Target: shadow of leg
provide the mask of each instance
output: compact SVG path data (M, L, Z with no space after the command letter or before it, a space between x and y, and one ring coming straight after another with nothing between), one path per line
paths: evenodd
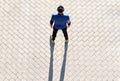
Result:
M65 43L64 52L63 64L62 65L60 77L60 81L64 81L65 72L65 68L66 64L67 54L68 45L69 44Z
M51 53L50 61L49 72L49 76L48 81L52 81L53 79L53 56L54 48L54 44L51 43L51 36L50 38L50 55Z

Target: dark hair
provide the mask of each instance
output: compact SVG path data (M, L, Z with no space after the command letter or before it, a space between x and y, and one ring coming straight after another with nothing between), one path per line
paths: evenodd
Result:
M61 4L57 9L58 12L62 13L64 10L64 8Z

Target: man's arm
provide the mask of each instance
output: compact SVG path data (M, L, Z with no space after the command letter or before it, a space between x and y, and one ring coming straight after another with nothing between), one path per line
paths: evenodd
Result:
M53 22L54 21L50 20L50 25L51 29L53 26Z
M68 24L68 27L70 27L71 23L70 19L67 24Z
M67 26L70 27L71 23L69 15L68 17Z
M54 19L54 15L52 15L50 22L50 27L53 28Z

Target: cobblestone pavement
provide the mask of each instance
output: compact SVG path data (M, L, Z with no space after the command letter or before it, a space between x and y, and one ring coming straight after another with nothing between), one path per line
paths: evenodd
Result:
M120 81L120 0L0 0L0 81L64 81ZM69 41L68 48L67 52L65 54L64 39L62 31L58 32L55 42L54 50L54 54L52 56L50 49L49 38L52 32L52 30L49 25L50 18L53 13L57 13L56 9L59 5L63 5L65 8L65 14L69 14L71 19L72 24L70 28L68 28L69 37Z

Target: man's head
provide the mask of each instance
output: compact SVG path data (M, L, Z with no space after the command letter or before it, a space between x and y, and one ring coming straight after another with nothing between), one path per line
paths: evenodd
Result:
M64 8L61 4L57 9L58 13L63 13L64 12Z

